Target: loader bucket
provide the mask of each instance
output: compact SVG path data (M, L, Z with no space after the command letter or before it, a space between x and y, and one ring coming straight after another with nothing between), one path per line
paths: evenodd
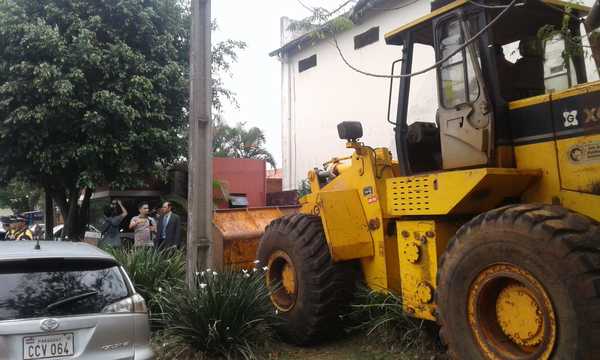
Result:
M286 206L284 207L270 207L254 208L232 209L222 209L216 210L213 216L213 264L215 268L221 270L225 267L245 269L250 269L254 267L254 261L256 258L257 247L267 225L272 221L284 215L295 213L299 210L299 206Z

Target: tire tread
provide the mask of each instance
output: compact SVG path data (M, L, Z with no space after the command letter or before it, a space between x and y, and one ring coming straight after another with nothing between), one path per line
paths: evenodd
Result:
M303 287L307 295L303 298L296 301L303 301L301 322L284 322L281 330L286 340L299 345L306 345L322 341L339 332L340 318L340 311L351 302L354 288L354 276L352 264L348 262L334 263L329 252L320 217L303 214L293 214L275 220L266 228L263 240L267 238L267 232L276 231L287 235L285 241L293 241L292 247L301 260L295 265L298 271L306 275L304 283L298 285ZM262 240L258 252L258 259L264 263L265 254L261 255Z
M481 214L462 226L450 241L446 250L441 257L437 278L437 284L444 284L449 270L449 259L459 258L469 245L466 235L491 227L507 227L534 234L537 241L547 241L547 251L562 259L567 287L575 292L572 297L581 299L576 305L577 318L598 320L599 316L592 315L591 309L599 310L600 304L600 232L598 224L593 220L557 205L533 204L522 204L518 205L510 205ZM586 321L586 326L580 326L583 338L579 339L577 359L600 359L600 342L593 338L593 334L600 334L600 321ZM458 352L453 343L452 334L447 330L448 324L444 316L443 306L437 299L446 297L444 287L440 285L439 289L440 297L436 293L436 301L441 310L438 320L441 341L448 346L448 355L453 358L458 358Z

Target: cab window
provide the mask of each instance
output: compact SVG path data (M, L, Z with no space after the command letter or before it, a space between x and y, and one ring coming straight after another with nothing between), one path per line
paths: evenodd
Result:
M475 101L479 96L479 88L473 67L468 58L466 51L462 50L443 63L440 69L442 103L445 108L452 108L462 104ZM454 51L466 41L458 20L454 19L442 24L440 28L439 58L442 59L446 57Z
M567 55L568 53L565 46L565 40L561 35L556 35L544 41L544 46L545 50L544 55L544 77L545 91L548 93L567 89L572 86L577 84L578 82L572 57Z
M548 6L541 2L526 2L525 4L510 11L509 15L501 19L492 31L490 46L495 48L495 60L501 97L508 101L517 100L567 89L575 85L597 79L597 73L586 71L592 61L591 54L587 54L585 34L577 18L584 15L575 7L571 9L574 16L568 16L557 6ZM500 10L489 10L491 17L496 16ZM569 33L569 38L564 38L563 33Z

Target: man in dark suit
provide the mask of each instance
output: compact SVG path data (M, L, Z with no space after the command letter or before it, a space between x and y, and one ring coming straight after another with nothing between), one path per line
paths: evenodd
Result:
M155 247L160 249L177 248L181 248L182 243L181 234L181 221L179 216L172 212L172 204L169 202L164 202L160 210L161 210L162 215L158 221L157 234L155 241Z

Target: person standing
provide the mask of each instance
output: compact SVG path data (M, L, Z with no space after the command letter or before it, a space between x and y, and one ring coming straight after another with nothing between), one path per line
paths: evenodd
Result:
M15 226L16 226L15 222L16 218L13 216L11 216L6 218L5 222L3 222L3 225L6 232L4 240L15 240L15 231L16 233Z
M160 210L162 215L158 222L158 233L156 238L155 247L159 249L177 248L181 248L181 221L179 216L172 211L172 204L168 201L163 203L163 205Z
M10 224L8 224L8 219L6 218L2 218L2 227L3 232L0 232L0 241L5 240L6 240L6 236L7 236L10 230Z
M127 216L128 212L120 200L116 201L113 201L110 206L107 206L104 211L104 223L101 230L102 232L102 237L98 245L102 246L121 247L122 245L119 231L122 220Z
M129 229L134 231L134 246L153 246L152 236L156 231L156 224L154 219L149 216L150 209L148 203L141 203L138 207L139 215L132 218L129 225Z
M33 233L28 229L27 225L27 221L24 217L18 216L16 219L16 224L14 236L14 240L33 240Z

